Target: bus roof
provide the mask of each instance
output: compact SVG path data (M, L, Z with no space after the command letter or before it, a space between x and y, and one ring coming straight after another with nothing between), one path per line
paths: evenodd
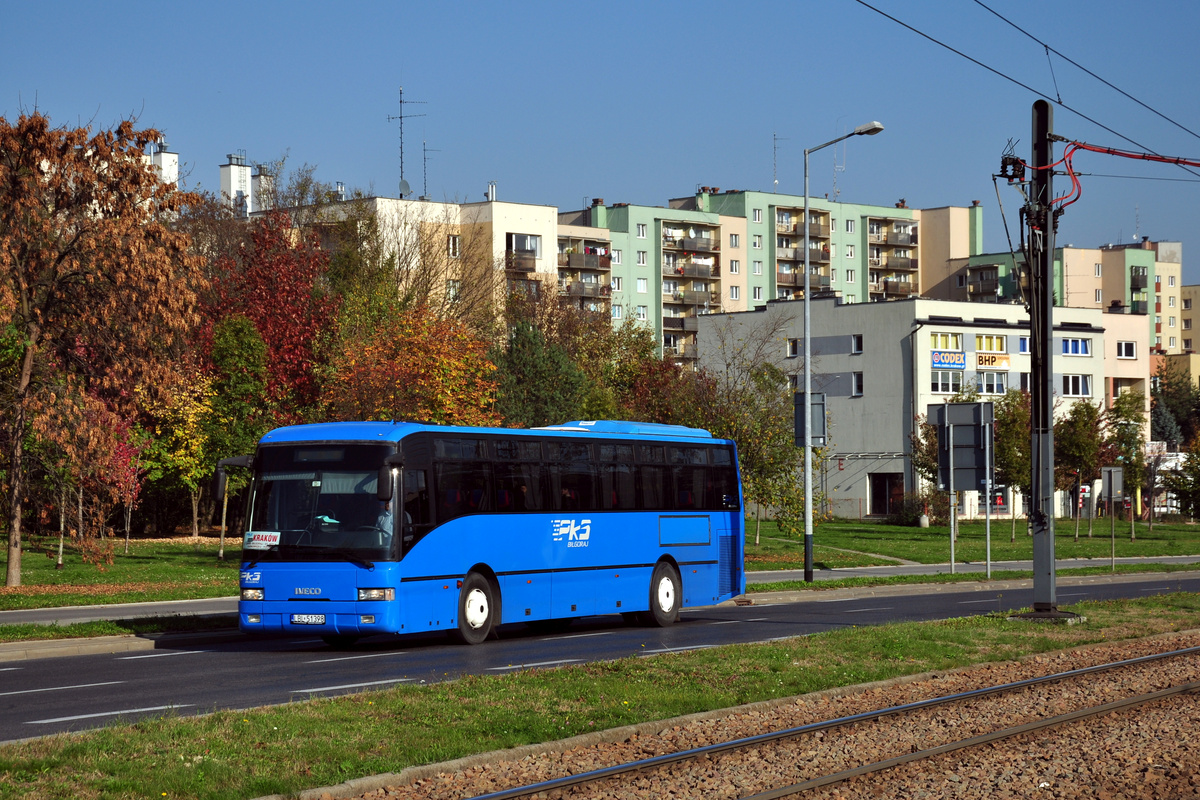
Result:
M406 421L374 422L365 421L320 423L289 426L273 430L262 437L260 444L325 441L332 442L366 442L395 443L407 436L420 431L438 431L450 434L571 434L590 433L602 436L660 437L666 439L713 439L711 433L706 430L677 425L611 420L571 421L559 425L528 429L446 426Z

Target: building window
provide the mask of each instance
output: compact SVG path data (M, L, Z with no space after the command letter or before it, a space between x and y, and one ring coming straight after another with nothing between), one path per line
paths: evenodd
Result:
M641 321L647 320L647 306L643 305L636 306L636 318Z
M1155 324L1157 325L1161 325L1162 321L1162 316L1160 315L1155 315Z
M1172 308L1176 307L1176 296L1172 295L1168 297L1168 307Z
M1182 300L1182 306L1183 310L1191 310L1192 306L1192 301L1189 297Z
M1063 395L1073 397L1091 397L1091 375L1063 375Z
M611 288L613 292L618 292L622 291L623 285L623 278L619 276L615 276L611 278Z
M1018 352L1021 354L1027 354L1030 352L1029 347L1029 336L1020 336L1019 339L1019 348Z
M777 288L777 299L782 300L792 300L792 290L789 288Z
M753 287L752 291L753 299L756 300L763 300L762 296L763 292L762 287Z
M451 235L447 235L447 253L450 258L459 258L461 254L461 236L453 234Z
M1021 392L1030 393L1031 391L1031 373L1023 372L1020 375L1019 387Z
M1096 289L1094 294L1095 304L1103 304L1102 295L1102 289Z
M1161 335L1155 337L1155 342L1156 346L1161 346L1162 343L1162 339Z
M1175 327L1176 323L1176 318L1173 316L1169 316L1168 319L1168 327Z
M846 281L852 285L855 281L855 270L851 269L846 269Z
M731 233L729 236L729 248L740 248L740 235L736 233Z
M863 334L851 334L851 354L861 354L863 350L864 337Z
M461 296L461 280L453 279L448 279L446 282L446 297L448 302L453 303L457 302Z
M1006 335L984 334L976 334L976 350L981 352L1002 353L1006 353Z
M622 319L623 311L623 307L619 304L614 304L612 307L612 319L617 320Z
M855 258L855 249L854 245L850 244L846 246L846 250L845 259L851 259Z
M845 233L855 233L855 219L847 219L845 223Z
M1182 321L1182 328L1185 330L1191 330L1192 326L1192 318L1184 318Z
M1102 277L1102 263L1094 263L1094 277Z
M967 286L967 275L963 274L958 274L956 277L956 284L957 288L963 288Z
M1090 339L1080 338L1062 338L1062 354L1072 356L1090 356Z
M1136 343L1132 341L1117 341L1117 358L1122 359L1136 359Z
M980 372L978 378L979 390L981 394L997 395L1001 395L1005 393L1008 373L1004 372Z
M1192 351L1192 339L1183 339L1183 349L1187 351Z
M636 291L639 293L646 293L648 290L648 280L645 278L636 278Z
M934 332L931 335L931 348L935 350L962 350L962 334L958 333Z
M1173 288L1176 284L1176 277L1172 275L1168 277L1168 286Z
M620 265L622 262L622 251L619 249L613 249L612 252L612 264L616 265Z
M760 259L753 262L753 271L752 269L754 275L762 275L763 263Z
M638 266L643 266L647 265L647 251L642 251L638 250L636 254L636 262Z
M754 223L762 223L762 209L757 209L753 209L752 216Z
M736 259L731 259L729 262L729 270L730 274L740 274L740 261Z
M730 286L730 300L740 300L740 286Z
M860 397L864 394L864 372L853 372L852 375L851 396Z
M646 224L642 223L636 223L636 237L642 239L646 238L647 234L647 228Z
M786 358L796 358L800 356L801 352L801 339L795 338L787 339Z
M762 249L763 243L763 236L759 234L752 235L752 249Z
M1176 347L1176 337L1172 336L1173 337L1169 337L1169 342L1168 346L1172 349Z
M957 370L936 370L931 372L931 392L941 394L952 394L957 393L961 390L962 372Z
M533 255L534 258L541 259L540 246L541 237L537 235L514 233L507 233L507 249L510 251L527 255Z
M831 284L837 282L837 272L836 268L830 268L830 278Z

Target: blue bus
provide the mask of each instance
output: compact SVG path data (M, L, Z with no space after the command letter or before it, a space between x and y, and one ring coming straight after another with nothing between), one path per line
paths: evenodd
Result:
M217 494L223 496L229 466L252 469L240 575L239 627L246 633L312 633L341 648L364 636L447 630L473 645L485 641L503 623L525 622L534 627L560 627L577 617L619 613L628 621L667 627L676 620L681 607L716 604L745 592L743 502L734 443L701 430L678 426L616 421L577 421L539 429L455 427L408 422L348 422L290 426L264 435L254 455L222 460L217 470Z

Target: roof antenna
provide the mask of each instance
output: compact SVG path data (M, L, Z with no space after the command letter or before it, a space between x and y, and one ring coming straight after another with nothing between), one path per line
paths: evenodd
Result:
M388 121L398 120L399 124L399 145L400 171L399 194L402 199L412 193L408 183L404 178L404 147L403 122L405 118L426 116L423 114L404 114L404 103L414 104L424 104L424 101L405 101L403 97L403 88L399 87L399 114L387 116Z

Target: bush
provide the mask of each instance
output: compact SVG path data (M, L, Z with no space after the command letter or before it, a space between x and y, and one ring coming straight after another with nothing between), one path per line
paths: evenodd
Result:
M950 514L949 505L949 498L947 494L933 491L928 491L920 493L906 493L901 506L888 516L887 520L888 524L903 526L917 526L922 515L928 513L930 524L944 525L948 523Z

